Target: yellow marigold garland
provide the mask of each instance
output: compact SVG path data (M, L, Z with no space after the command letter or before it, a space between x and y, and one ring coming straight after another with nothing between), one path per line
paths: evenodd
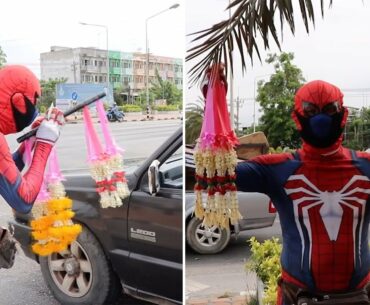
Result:
M66 197L65 189L61 181L63 178L60 173L55 151L52 151L49 160L49 182L47 186L47 191L42 189L41 199L43 204L35 204L32 210L32 214L34 218L31 222L32 236L35 241L32 246L33 252L41 256L46 256L56 252L64 251L75 240L82 230L82 228L79 224L75 224L71 221L75 214L72 210L72 200Z
M65 250L77 237L83 228L78 224L73 224L71 219L74 215L74 212L70 210L72 206L72 200L63 196L62 198L54 198L49 200L47 204L47 214L35 220L31 221L32 235L36 242L32 246L33 252L41 256L46 256L51 254L54 252L59 252Z

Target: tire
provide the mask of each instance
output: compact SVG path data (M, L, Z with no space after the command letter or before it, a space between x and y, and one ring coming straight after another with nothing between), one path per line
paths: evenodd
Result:
M76 242L75 240L68 249L60 253L55 253L46 257L40 257L40 265L44 280L56 299L63 305L88 305L92 304L96 305L111 304L122 294L122 287L118 278L114 273L99 243L90 231L84 227Z
M123 116L119 116L121 117L118 117L118 122L123 122L124 121L124 117Z
M221 229L214 226L210 228L202 226L202 221L194 216L189 222L186 229L186 237L188 245L196 252L200 254L215 254L220 252L226 247L230 240L230 228L225 229Z
M107 113L107 118L109 122L114 122L115 120L113 116L114 115L108 114Z

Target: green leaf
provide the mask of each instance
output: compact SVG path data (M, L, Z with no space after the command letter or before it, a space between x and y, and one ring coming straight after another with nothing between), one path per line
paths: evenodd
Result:
M234 48L234 42L236 42L241 59L242 72L246 71L247 65L244 55L244 50L246 50L253 64L254 50L261 61L259 48L257 44L257 39L261 37L265 49L269 49L270 45L269 36L271 36L279 49L282 41L283 27L286 23L293 35L295 32L295 23L293 5L293 0L234 0L227 8L234 9L234 12L230 18L220 22L204 30L191 34L196 37L192 41L193 46L189 48L186 60L189 61L201 57L203 58L191 68L189 72L191 80L194 83L200 80L206 69L213 64L221 61L227 63L225 70L227 76L229 66L233 71L233 57L230 55ZM315 25L315 14L312 0L299 0L299 6L301 13L301 17L304 23L307 33L309 33L309 24ZM281 38L279 39L275 23L277 18L278 14L281 28ZM320 8L322 16L324 16L324 0L320 0ZM328 0L331 7L333 1Z

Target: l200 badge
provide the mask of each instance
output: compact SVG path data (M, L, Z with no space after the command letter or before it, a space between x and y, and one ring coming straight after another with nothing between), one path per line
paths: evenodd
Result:
M156 233L154 232L141 229L137 229L131 228L130 230L130 234L131 238L143 240L151 242L156 243Z

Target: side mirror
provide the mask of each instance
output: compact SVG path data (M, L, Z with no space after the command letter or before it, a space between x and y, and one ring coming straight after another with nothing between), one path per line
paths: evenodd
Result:
M151 164L148 170L148 177L149 191L152 196L154 196L158 193L160 188L159 179L159 169L158 167L160 163L158 160L154 160Z

